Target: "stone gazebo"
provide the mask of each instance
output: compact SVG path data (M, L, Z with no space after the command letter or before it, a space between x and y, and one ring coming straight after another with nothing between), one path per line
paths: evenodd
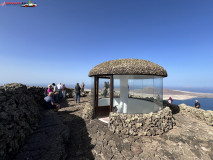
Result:
M156 64L149 61L137 59L119 59L117 60L108 61L95 66L89 73L89 77L93 78L92 79L91 90L91 104L94 109L94 117L106 122L111 130L117 133L121 133L131 135L152 135L161 134L165 132L173 127L173 120L171 110L167 107L163 110L163 78L168 76L166 70L162 67Z

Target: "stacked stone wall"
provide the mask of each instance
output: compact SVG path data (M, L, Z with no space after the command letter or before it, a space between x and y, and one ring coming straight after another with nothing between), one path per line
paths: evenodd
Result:
M1 159L12 159L15 154L17 153L20 148L25 142L26 138L31 134L38 124L40 117L39 110L39 106L41 106L43 102L44 94L44 88L34 87L28 87L24 85L20 84L9 84L0 87L0 155Z
M186 114L190 114L192 117L196 117L195 118L205 122L208 125L213 126L213 111L209 110L206 111L206 110L194 108L186 105L187 104L181 104L179 105L180 111L180 113Z
M82 112L82 117L85 119L90 119L88 120L94 119L95 115L94 114L94 108L95 107L91 106L90 102L87 102L85 105L85 106Z
M133 114L117 113L111 112L109 117L110 121L109 120L108 126L111 131L115 133L127 135L139 135L151 136L160 135L172 129L175 124L175 122L172 115L172 112L169 107L167 107L156 113L142 114Z

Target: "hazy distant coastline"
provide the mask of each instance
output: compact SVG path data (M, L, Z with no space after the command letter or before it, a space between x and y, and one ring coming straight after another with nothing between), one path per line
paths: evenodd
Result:
M195 92L180 90L164 88L163 91L163 99L166 100L170 97L171 97L176 100L184 100L196 98L213 98L213 93L203 93L202 90L200 90L196 92ZM47 87L47 85L45 84L27 84L27 86L34 86ZM88 85L86 84L85 90L88 91L90 91L90 85ZM66 86L69 88L74 88L75 84L71 84ZM138 94L137 92L139 91L135 90L134 89L134 94ZM0 85L1 87L3 84Z
M167 98L172 97L174 99L179 100L183 100L195 98L213 98L213 93L206 93L190 92L187 91L173 90L165 88L164 88L163 92L164 91L163 99L169 99Z

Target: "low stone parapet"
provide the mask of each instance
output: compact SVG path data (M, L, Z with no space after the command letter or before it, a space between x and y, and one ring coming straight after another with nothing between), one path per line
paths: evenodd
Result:
M109 118L110 119L108 125L109 129L115 133L129 135L139 135L151 136L160 135L172 129L175 124L174 118L173 117L172 112L169 107L167 107L156 113L142 114L131 114L119 113L111 112Z
M188 106L185 104L180 104L179 107L180 109L180 113L186 114L190 114L191 116L203 121L208 125L213 126L213 111L209 110L206 111L206 110L194 108L190 106Z

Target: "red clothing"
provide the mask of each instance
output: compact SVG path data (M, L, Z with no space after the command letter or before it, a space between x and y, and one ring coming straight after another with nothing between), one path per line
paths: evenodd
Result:
M170 96L169 98L168 101L171 105L173 101L173 100Z

